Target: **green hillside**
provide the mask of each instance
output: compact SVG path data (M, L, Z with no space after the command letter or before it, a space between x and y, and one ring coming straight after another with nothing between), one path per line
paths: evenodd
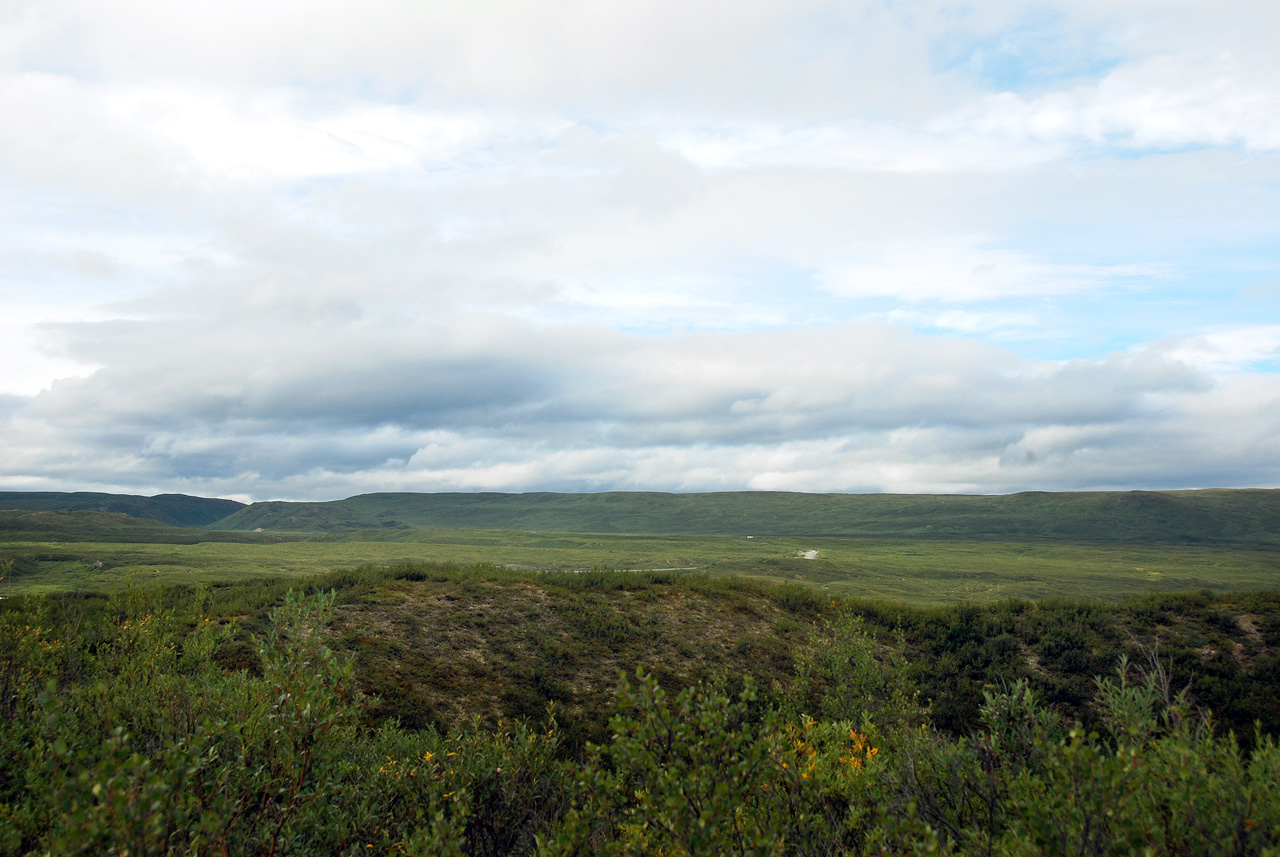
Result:
M192 545L207 542L234 543L275 543L297 537L279 534L221 530L208 530L195 527L175 526L148 519L115 512L48 510L8 510L0 508L0 546L23 542L50 542L61 543L94 542L122 544Z
M55 511L87 511L123 514L138 518L153 520L172 526L183 527L201 527L210 525L244 507L244 504L232 500L197 497L180 494L160 494L153 497L91 492L22 492L0 491L0 510Z
M641 492L503 494L499 493L377 493L329 502L262 502L243 507L216 525L222 529L324 531L355 529L492 529L565 532L769 535L777 536L886 537L1124 542L1280 544L1280 490L1237 490L1029 493L995 496L735 492L688 494Z

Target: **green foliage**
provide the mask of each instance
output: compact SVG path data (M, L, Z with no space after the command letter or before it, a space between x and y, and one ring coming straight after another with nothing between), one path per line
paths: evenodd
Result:
M1207 649L1240 642L1239 657L1266 660L1273 594L1145 600L1124 608L1068 601L918 610L861 602L772 601L756 583L598 572L565 582L516 572L407 566L345 573L297 592L266 583L237 588L137 590L106 596L7 600L0 610L0 855L37 854L723 854L1266 854L1280 846L1280 748L1266 732L1223 732L1196 687L1268 689L1218 665ZM374 668L393 680L436 683L500 700L512 688L523 689L518 719L501 712L409 730L361 690ZM589 658L617 665L620 652L636 655L614 692L590 697L615 713L591 744L561 725L563 718L583 718L574 686ZM484 639L511 653L510 669L476 661L477 672L443 673L457 652L426 665L417 642L362 658L363 640L451 638L471 646ZM725 655L704 673L676 672L672 629L698 622L685 644ZM966 729L939 729L939 703L954 686L978 695ZM1068 690L1085 698L1074 707L1047 670L1109 661L1106 678L1072 675ZM775 643L794 655L764 683L745 667L769 657ZM1160 623L1161 645L1131 643L1142 621ZM246 645L253 670L230 667L218 653ZM1025 649L1041 657L1040 668L1015 671ZM757 628L756 637L724 638L730 628ZM1088 650L1080 665L1064 656L1072 646Z
M49 845L58 853L164 854L177 847L199 853L227 848L234 852L274 851L303 838L308 816L334 794L335 784L317 776L317 771L337 763L355 729L358 706L349 662L330 652L317 632L332 609L333 596L305 600L290 596L273 612L271 632L259 642L262 677L219 674L210 655L224 631L202 616L192 631L178 636L175 617L163 611L146 595L130 592L113 604L122 618L115 634L92 651L83 681L61 688L51 682L41 701L44 723L29 760L29 783L49 784L40 814L50 824Z
M799 710L825 720L858 722L863 730L873 735L917 726L925 717L918 692L911 684L903 655L904 643L899 630L895 646L880 646L861 617L845 608L821 620L814 631L810 645L803 649L796 663L795 704Z
M1095 709L1093 676L1110 672L1124 655L1141 660L1141 647L1157 641L1180 687L1190 681L1193 697L1213 710L1221 730L1234 730L1247 750L1257 721L1266 735L1280 732L1280 598L1273 592L1149 596L1119 604L1056 599L922 609L884 601L846 600L796 586L779 587L744 578L605 571L569 575L477 566L400 564L387 568L349 569L311 578L261 578L207 589L207 609L217 622L235 617L236 631L214 649L221 667L261 670L250 636L268 633L270 611L290 588L338 592L332 646L355 658L360 688L381 697L368 711L378 718L398 717L408 726L450 728L480 714L491 724L498 717L539 716L549 700L557 703L566 740L576 749L585 740L603 741L617 671L643 665L672 690L721 674L751 673L767 697L790 693L797 667L816 649L805 642L815 627L842 610L861 617L879 661L897 658L935 726L960 736L974 729L985 690L1025 679L1044 701L1094 731L1104 728ZM38 601L54 623L77 625L92 638L112 608L106 595L81 592ZM170 610L189 610L194 588L169 586L154 593ZM22 598L0 600L0 612L17 608ZM78 648L70 647L66 669L75 672ZM821 714L812 703L797 710Z
M1030 732L1035 753L1013 769L1018 773L1009 780L1006 808L1010 817L1006 838L1021 840L1048 854L1129 854L1133 853L1190 854L1259 853L1264 844L1275 843L1269 834L1257 834L1261 822L1253 814L1267 804L1252 786L1260 772L1251 766L1271 767L1269 747L1262 747L1247 761L1232 739L1215 738L1208 723L1192 715L1185 692L1173 696L1159 671L1151 671L1132 681L1127 664L1122 664L1115 679L1098 680L1098 699L1109 733L1105 738L1076 726L1061 738L1039 727Z
M926 731L900 750L900 766L891 773L902 817L918 820L939 834L941 845L957 853L1014 854L1262 854L1276 845L1275 747L1268 738L1247 758L1231 737L1216 737L1207 723L1188 716L1185 697L1168 699L1155 676L1147 675L1134 684L1123 669L1116 678L1098 681L1098 702L1110 727L1108 736L1062 725L1058 718L1039 704L1030 688L1021 683L1001 694L987 694L982 729L972 737L950 742ZM884 828L901 838L914 831L900 821Z
M333 615L335 592L304 597L289 591L272 613L268 631L255 641L261 674L221 673L211 655L230 630L197 615L193 628L159 607L153 593L134 592L113 599L114 632L91 647L78 682L58 683L68 650L86 641L53 642L18 611L1 612L3 705L12 716L0 722L0 741L8 759L0 802L0 855L46 850L58 854L356 854L372 848L422 854L501 854L530 849L536 833L548 827L564 788L556 775L559 734L553 720L541 730L522 722L487 731L476 723L445 738L432 730L407 734L391 723L373 732L360 726L365 699L355 689L352 661L330 650L322 631Z
M635 686L624 677L619 692L620 713L612 719L613 738L607 746L594 748L578 782L579 797L549 851L553 854L714 854L759 855L842 853L858 842L864 782L872 780L877 750L846 723L818 722L808 718L789 723L778 710L756 711L756 690L750 679L735 700L717 688L686 688L671 699L652 677L637 671Z

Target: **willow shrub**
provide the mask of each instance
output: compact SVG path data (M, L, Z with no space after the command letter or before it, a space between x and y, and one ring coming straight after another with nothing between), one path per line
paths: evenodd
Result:
M638 671L635 685L624 678L619 693L620 713L612 719L613 738L606 746L594 747L578 782L578 798L555 838L546 844L548 854L648 855L652 854L819 855L856 851L863 834L866 785L874 780L878 752L849 722L786 721L777 710L754 711L756 690L750 678L736 699L715 688L687 688L671 698L652 677Z
M10 612L0 615L5 644L0 662L0 704L14 715L0 722L0 743L6 754L0 801L0 853L155 855L170 854L367 854L372 850L426 854L464 853L499 854L531 850L534 833L548 827L547 808L557 806L557 731L516 724L489 731L475 726L446 738L434 732L406 733L391 725L373 732L359 726L364 699L355 691L351 662L332 653L319 632L334 606L332 594L301 598L290 593L271 616L271 630L256 642L262 675L223 674L214 667L213 648L225 631L201 620L190 633L144 598L131 597L115 634L88 653L82 682L60 687L56 679L60 646Z
M1132 675L1123 662L1114 679L1098 679L1096 700L1108 729L1104 735L1064 723L1040 705L1026 683L1016 683L1007 693L987 694L980 728L972 737L950 741L926 729L899 747L900 757L886 777L894 782L885 792L897 807L877 832L881 842L907 852L923 826L937 838L936 851L964 854L1124 855L1133 854L1219 855L1232 854L1275 854L1280 838L1280 753L1272 739L1260 736L1253 754L1245 758L1232 735L1215 737L1210 719L1192 709L1185 694L1171 696L1155 674Z
M0 854L204 855L209 854L633 855L1040 854L1275 854L1280 838L1280 747L1264 736L1249 755L1171 686L1158 660L1095 682L1098 732L1064 722L1023 683L988 694L970 736L955 740L931 728L894 646L879 645L853 618L836 618L817 629L813 653L801 658L795 694L769 705L749 679L731 694L728 682L669 693L643 672L623 680L608 740L569 760L555 722L473 723L449 734L404 730L393 722L371 729L350 661L328 649L321 630L333 610L334 596L290 594L254 643L261 674L221 671L213 654L227 631L201 616L174 617L153 597L122 595L111 604L112 626L86 641L57 633L37 604L0 613Z

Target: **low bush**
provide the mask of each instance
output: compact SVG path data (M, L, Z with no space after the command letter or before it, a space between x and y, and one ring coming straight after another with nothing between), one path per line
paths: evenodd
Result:
M1011 651L1008 625L979 613L929 616L888 640L856 606L824 611L796 664L794 685L764 691L749 674L675 687L642 670L624 675L604 739L580 747L566 742L553 709L513 720L471 721L448 732L368 716L378 702L362 694L352 659L330 648L325 630L339 597L332 591L283 594L247 652L225 655L236 629L205 614L211 593L123 593L98 605L95 622L65 623L70 606L35 600L0 610L0 853L148 855L289 854L575 855L1098 854L1268 854L1280 846L1280 747L1270 735L1254 733L1245 750L1232 732L1221 732L1157 648L1091 683L1091 725L1050 704L1027 677L975 688L979 712L963 735L941 730L906 653L931 633L959 652ZM1041 639L1053 647L1070 632L1095 640L1097 616L1064 609ZM566 693L557 678L535 674L528 683L552 695ZM589 628L594 638L627 633L606 622Z

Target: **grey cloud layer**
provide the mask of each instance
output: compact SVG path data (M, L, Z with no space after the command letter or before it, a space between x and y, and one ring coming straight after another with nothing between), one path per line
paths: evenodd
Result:
M1181 474L1220 474L1221 463L1249 456L1256 476L1280 477L1276 402L1280 387L1270 377L1227 384L1155 352L1118 354L1096 361L1033 365L991 346L863 325L768 333L702 333L646 339L598 330L495 323L486 337L479 319L458 320L468 335L451 335L449 325L372 329L340 324L255 331L140 322L86 325L66 333L84 357L109 366L86 379L61 382L9 411L3 428L13 453L0 476L9 484L175 484L263 496L374 486L431 489L577 487L890 489L992 490L1049 485L1165 484L1173 461Z

